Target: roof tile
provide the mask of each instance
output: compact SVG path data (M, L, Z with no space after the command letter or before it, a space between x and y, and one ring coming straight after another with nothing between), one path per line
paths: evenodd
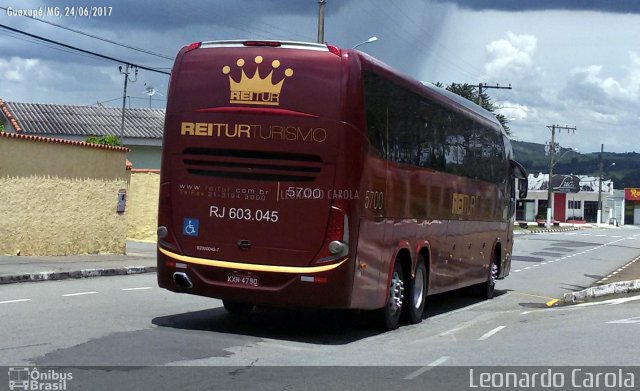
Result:
M100 106L83 106L31 103L6 102L0 101L0 106L5 116L11 120L12 124L18 133L26 134L63 136L68 135L83 136L121 135L120 129L122 116L121 108ZM151 109L136 108L125 110L125 122L124 137L131 138L147 138L158 139L162 138L165 113L165 109Z

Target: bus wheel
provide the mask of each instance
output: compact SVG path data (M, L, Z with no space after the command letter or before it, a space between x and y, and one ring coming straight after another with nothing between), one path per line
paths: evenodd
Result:
M404 297L404 279L402 267L397 259L396 260L390 284L389 295L386 305L381 309L379 311L379 317L385 330L393 330L398 328L399 321L402 310Z
M247 315L253 310L254 306L253 304L224 300L223 299L223 304L225 309L231 314L236 315Z
M416 324L422 321L426 301L427 285L427 272L423 256L419 254L415 278L408 281L407 293L405 303L405 307L403 310L402 317L404 321L412 324Z
M476 294L479 298L486 299L491 299L494 297L495 287L496 282L499 272L495 253L491 260L489 267L490 271L488 279L486 282L475 286L476 290Z

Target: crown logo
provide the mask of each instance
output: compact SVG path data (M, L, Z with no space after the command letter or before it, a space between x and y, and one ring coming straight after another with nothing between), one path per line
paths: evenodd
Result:
M280 67L281 63L278 59L271 62L272 69L265 78L261 78L259 71L260 65L264 60L262 56L255 56L254 61L257 65L254 75L250 77L247 76L243 68L245 61L244 59L237 59L236 64L241 70L241 76L239 81L234 80L230 74L231 70L230 66L224 66L222 69L223 74L229 75L230 91L230 103L235 104L248 104L278 106L280 102L280 94L282 86L286 78L293 76L293 69L287 68L284 72L285 77L278 82L274 84L272 80L274 70Z

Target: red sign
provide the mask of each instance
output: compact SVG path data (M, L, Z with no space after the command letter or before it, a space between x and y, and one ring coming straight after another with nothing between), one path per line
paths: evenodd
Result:
M624 189L625 193L625 200L634 201L640 201L640 188L626 188Z

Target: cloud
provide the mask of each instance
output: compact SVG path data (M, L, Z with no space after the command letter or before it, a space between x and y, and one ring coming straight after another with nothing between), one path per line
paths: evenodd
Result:
M535 36L526 34L518 35L508 31L506 39L502 39L491 42L486 47L488 61L484 67L485 75L487 80L509 80L513 82L517 81L530 77L539 71L534 62L534 57L537 47L537 40Z
M39 60L35 59L25 59L16 57L12 57L8 62L7 60L0 58L0 78L5 81L10 82L21 82L25 80L25 74L39 64Z
M601 100L603 96L608 99L619 101L625 101L635 103L640 97L640 56L634 52L629 52L630 65L626 67L628 73L619 80L612 77L606 77L602 75L604 67L600 65L591 65L583 67L577 67L571 70L571 78L568 84L569 91L576 92L577 97L588 101Z
M505 116L508 120L513 121L531 120L532 118L537 116L536 108L508 101L503 101L498 107L496 111L501 114Z
M532 0L435 0L439 2L453 3L462 8L478 11L487 10L512 11L533 11L556 10L591 11L597 11L615 13L640 13L640 3L636 0Z

